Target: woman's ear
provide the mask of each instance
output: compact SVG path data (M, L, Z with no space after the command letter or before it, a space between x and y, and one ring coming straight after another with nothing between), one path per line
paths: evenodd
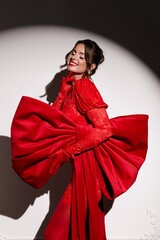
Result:
M96 64L94 63L93 62L90 68L91 71L96 68Z

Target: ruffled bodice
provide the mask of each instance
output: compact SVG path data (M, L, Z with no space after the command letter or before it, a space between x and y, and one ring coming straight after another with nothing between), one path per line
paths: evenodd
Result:
M87 78L86 78L74 81L73 82L71 89L66 97L61 109L64 113L72 119L75 123L84 124L88 124L88 122L86 116L86 112L87 112L92 109L104 107L107 108L108 106L103 100L99 92L92 81Z

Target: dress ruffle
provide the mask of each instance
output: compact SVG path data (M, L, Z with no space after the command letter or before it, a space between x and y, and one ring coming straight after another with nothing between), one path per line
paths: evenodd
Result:
M99 92L95 85L91 80L87 78L83 78L75 82L74 90L75 92L76 105L79 111L83 114L84 114L88 111L94 108L102 108L100 107L108 108L108 105L103 101L102 97Z

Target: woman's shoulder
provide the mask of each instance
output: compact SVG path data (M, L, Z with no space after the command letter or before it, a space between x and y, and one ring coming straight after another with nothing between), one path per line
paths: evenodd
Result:
M83 108L83 112L92 108L100 107L104 107L107 108L108 106L103 100L103 99L100 93L94 83L93 81L88 78L84 78L84 79L77 80L75 84L75 88L76 98L78 105L82 107L80 108Z
M88 78L81 78L83 79L76 80L76 86L78 87L89 86L96 87L92 79Z
M99 91L94 83L91 79L87 78L83 78L81 79L76 81L75 86L76 91L81 92L83 92L87 94L88 96L88 94L91 95L93 94L95 97L95 93L96 95L100 95Z

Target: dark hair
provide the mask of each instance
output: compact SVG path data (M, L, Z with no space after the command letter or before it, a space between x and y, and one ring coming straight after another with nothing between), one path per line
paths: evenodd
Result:
M98 67L98 65L102 63L104 61L104 57L102 49L97 45L97 43L89 39L84 39L86 40L81 40L77 41L74 47L71 51L66 54L65 59L65 64L60 67L62 68L66 67L67 63L67 59L69 55L75 47L79 44L84 44L85 48L85 59L87 64L86 73L85 71L84 76L89 76L93 75L96 71ZM90 70L90 68L93 63L97 66L92 70Z

